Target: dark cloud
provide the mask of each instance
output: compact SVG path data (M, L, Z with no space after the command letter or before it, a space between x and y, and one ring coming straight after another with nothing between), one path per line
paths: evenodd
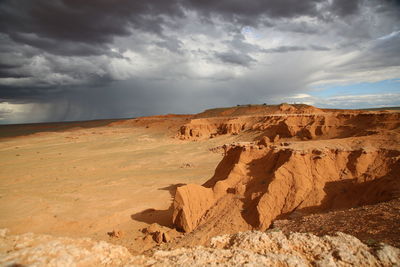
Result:
M268 49L266 49L262 50L266 53L284 53L296 51L302 51L307 50L307 48L300 46L279 46L279 47Z
M350 0L352 1L346 0L334 0L331 7L333 12L339 15L340 16L346 16L351 14L355 14L358 10L360 2L360 0Z
M272 27L280 31L294 33L298 33L312 35L321 33L321 25L322 21L319 21L318 24L312 24L304 21L298 22L293 22L293 21L289 19L285 19L280 21L277 21L273 24L272 22L270 27Z
M323 0L308 0L304 1L290 0L271 0L267 1L257 0L251 2L223 0L218 2L206 0L171 1L157 0L142 1L120 0L92 0L88 1L70 0L36 0L32 1L18 0L3 0L0 4L0 31L8 35L16 42L34 46L55 54L64 55L97 55L107 52L107 44L111 44L115 36L127 36L133 34L132 29L163 35L163 28L168 22L168 18L184 17L184 9L196 12L205 16L219 15L230 22L242 21L247 24L259 24L259 17L278 18L289 18L303 15L318 16L317 4L323 3ZM335 0L330 10L340 15L348 15L356 12L358 7L358 1ZM170 40L158 43L165 47L171 46ZM307 28L300 26L298 30Z
M52 98L55 92L59 92L60 90L64 91L67 89L71 89L71 87L67 88L62 88L43 86L36 84L36 86L28 88L30 89L25 88L21 89L20 87L14 86L10 86L4 85L0 87L1 92L0 101L1 102L24 103L37 102L46 101Z
M261 52L262 50L262 48L257 45L246 42L244 37L243 34L236 33L232 36L231 40L223 42L226 44L231 48L237 51L244 53Z
M37 47L56 54L83 55L99 54L104 51L105 45L111 43L115 36L126 36L132 34L130 26L140 30L157 34L162 34L163 15L171 17L184 16L176 1L164 1L160 0L144 1L116 0L92 0L88 1L70 0L36 0L32 1L16 0L5 0L0 3L0 31L7 34L15 41Z
M218 15L227 20L240 23L246 25L257 25L261 24L265 26L273 26L277 24L272 19L300 17L301 16L320 17L329 17L332 15L340 17L358 13L360 0L333 0L329 5L328 1L320 0L306 0L302 1L292 0L268 0L240 1L222 0L217 2L210 0L190 0L182 2L187 9L195 10L206 17L210 17ZM298 27L296 31L307 31L307 28ZM325 14L327 12L330 14Z
M400 66L400 31L398 31L382 37L374 41L372 44L361 51L354 57L342 63L338 68L346 70L359 71L364 71Z
M27 75L23 74L19 74L17 70L19 66L7 63L0 63L0 78L21 78L28 77Z
M81 42L65 41L57 39L53 39L41 37L36 34L16 32L9 34L13 41L35 47L45 51L49 53L66 56L81 56L96 55L109 54L109 51L105 44L96 44Z
M383 73L389 67L393 73L398 73L400 17L398 1L390 0L304 0L256 0L252 1L224 0L219 1L201 0L151 0L143 1L121 0L0 0L0 106L3 110L2 116L9 116L14 104L18 104L19 118L28 117L32 120L67 120L124 117L174 112L195 112L208 107L264 102L270 102L282 95L291 95L309 89L312 84L341 79L366 70L372 73ZM10 104L1 106L2 101Z
M174 53L181 53L181 49L183 45L183 44L178 38L169 36L164 38L162 40L154 43L159 47L164 48Z
M236 65L246 66L246 67L250 65L252 62L256 62L256 60L248 55L247 54L232 52L234 51L227 51L229 52L215 53L215 56L223 62Z
M310 45L310 49L316 51L328 51L332 49L329 48L324 46L314 45Z
M115 82L106 86L101 86L90 88L76 87L45 94L40 98L35 99L34 109L29 110L31 121L61 121L88 120L102 118L135 117L140 116L173 113L187 114L218 106L231 106L239 104L272 102L272 99L265 95L266 90L269 94L276 95L277 92L285 94L295 85L299 85L298 77L284 80L277 77L267 76L269 82L267 85L262 74L256 74L251 78L244 78L236 80L233 84L228 81L219 82L202 80L195 82L182 80L172 82L161 80L133 79Z
M15 71L8 69L2 69L0 65L0 78L25 78L30 77L25 74L19 74L15 73Z
M272 0L266 1L260 0L250 1L238 1L222 0L217 2L210 0L189 0L184 2L185 7L198 11L205 16L220 15L229 20L236 21L245 22L248 24L258 24L257 20L261 16L265 16L277 18L280 17L290 17L304 15L315 15L317 11L316 4L322 2L321 0L309 0L305 1L289 0Z
M300 51L328 51L332 49L323 46L315 45L309 45L308 47L302 46L280 46L273 48L268 49L264 49L260 50L261 52L268 53L284 53Z

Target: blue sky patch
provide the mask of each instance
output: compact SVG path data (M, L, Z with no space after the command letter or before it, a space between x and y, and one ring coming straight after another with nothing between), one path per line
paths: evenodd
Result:
M375 94L398 93L400 92L400 78L396 79L393 79L370 83L367 82L363 83L358 83L346 85L341 85L329 86L325 88L327 89L316 91L312 91L308 93L311 95L317 97L325 98L334 96L357 95Z

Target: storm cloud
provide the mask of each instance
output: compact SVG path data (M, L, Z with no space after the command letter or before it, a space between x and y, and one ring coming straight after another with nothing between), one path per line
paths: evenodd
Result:
M294 95L319 90L329 85L379 81L400 78L399 34L400 30L400 8L398 1L358 0L353 1L333 0L315 0L297 1L293 0L243 1L173 0L169 1L157 0L141 1L113 0L80 1L76 0L2 0L0 7L0 123L93 119L137 116L164 113L188 113L215 106L284 101ZM340 107L340 98L335 98L336 105Z

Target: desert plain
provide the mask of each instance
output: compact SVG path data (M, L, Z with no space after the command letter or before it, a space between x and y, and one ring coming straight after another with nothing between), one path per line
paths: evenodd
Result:
M395 110L374 111L321 109L306 105L281 104L244 106L209 110L193 115L164 115L132 119L0 126L0 228L8 229L2 232L1 263L33 264L41 261L32 257L38 253L34 248L61 237L60 245L90 237L91 243L81 250L103 241L112 246L125 249L122 254L108 255L112 260L100 263L104 265L167 265L180 264L178 255L213 255L227 259L219 249L253 250L252 257L261 251L245 245L247 239L237 233L255 230L266 232L272 240L278 237L295 243L291 231L309 234L319 242L331 242L327 254L335 250L335 242L323 236L343 232L344 236L337 237L349 246L359 246L371 255L355 264L373 263L380 267L398 263L400 240L400 113ZM303 257L307 264L321 263L321 254L301 251L296 257ZM388 259L378 253L382 242L391 252L392 258ZM332 262L345 267L346 260L332 253ZM287 262L281 266L291 266L289 258L281 261L277 258L269 264ZM199 245L211 248L200 254L193 248ZM178 251L173 255L153 256L163 251ZM95 260L80 264L78 259L70 254L81 266L95 264ZM18 248L18 244L24 244L28 231L32 240ZM57 256L40 256L49 263ZM358 244L345 234L353 235L360 240ZM264 258L253 261L264 265ZM231 234L217 240L212 237ZM213 262L197 261L199 265ZM255 236L259 243L264 237ZM268 245L256 243L261 247Z
M14 126L16 136L26 128L32 128L35 133L3 139L1 143L1 182L0 227L7 228L16 233L31 232L73 237L89 237L101 240L109 237L107 233L114 230L126 233L123 238L131 239L137 237L140 229L153 222L172 227L168 213L173 191L177 185L191 183L202 184L211 176L222 155L210 152L209 148L219 145L218 141L212 140L200 143L185 142L172 138L175 129L167 129L177 124L173 121L169 126L168 118L152 119L140 119L144 124L127 121L117 121L103 126L83 127L78 123L59 131L56 125L51 124L42 131L34 126ZM150 209L159 210L153 218L140 213ZM186 119L176 119L181 123Z

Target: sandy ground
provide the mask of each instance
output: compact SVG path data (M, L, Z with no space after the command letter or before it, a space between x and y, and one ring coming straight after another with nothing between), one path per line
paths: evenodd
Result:
M194 183L202 184L212 176L216 166L223 156L218 153L213 153L208 149L227 142L234 137L217 138L201 142L183 141L175 139L161 130L154 130L143 127L103 127L71 130L64 132L50 132L0 140L0 228L8 228L15 234L28 232L73 237L89 237L99 240L111 241L107 233L117 229L123 232L123 238L117 241L134 249L133 239L140 235L139 229L155 222L169 227L171 215L168 209L171 204L172 194L178 184Z

